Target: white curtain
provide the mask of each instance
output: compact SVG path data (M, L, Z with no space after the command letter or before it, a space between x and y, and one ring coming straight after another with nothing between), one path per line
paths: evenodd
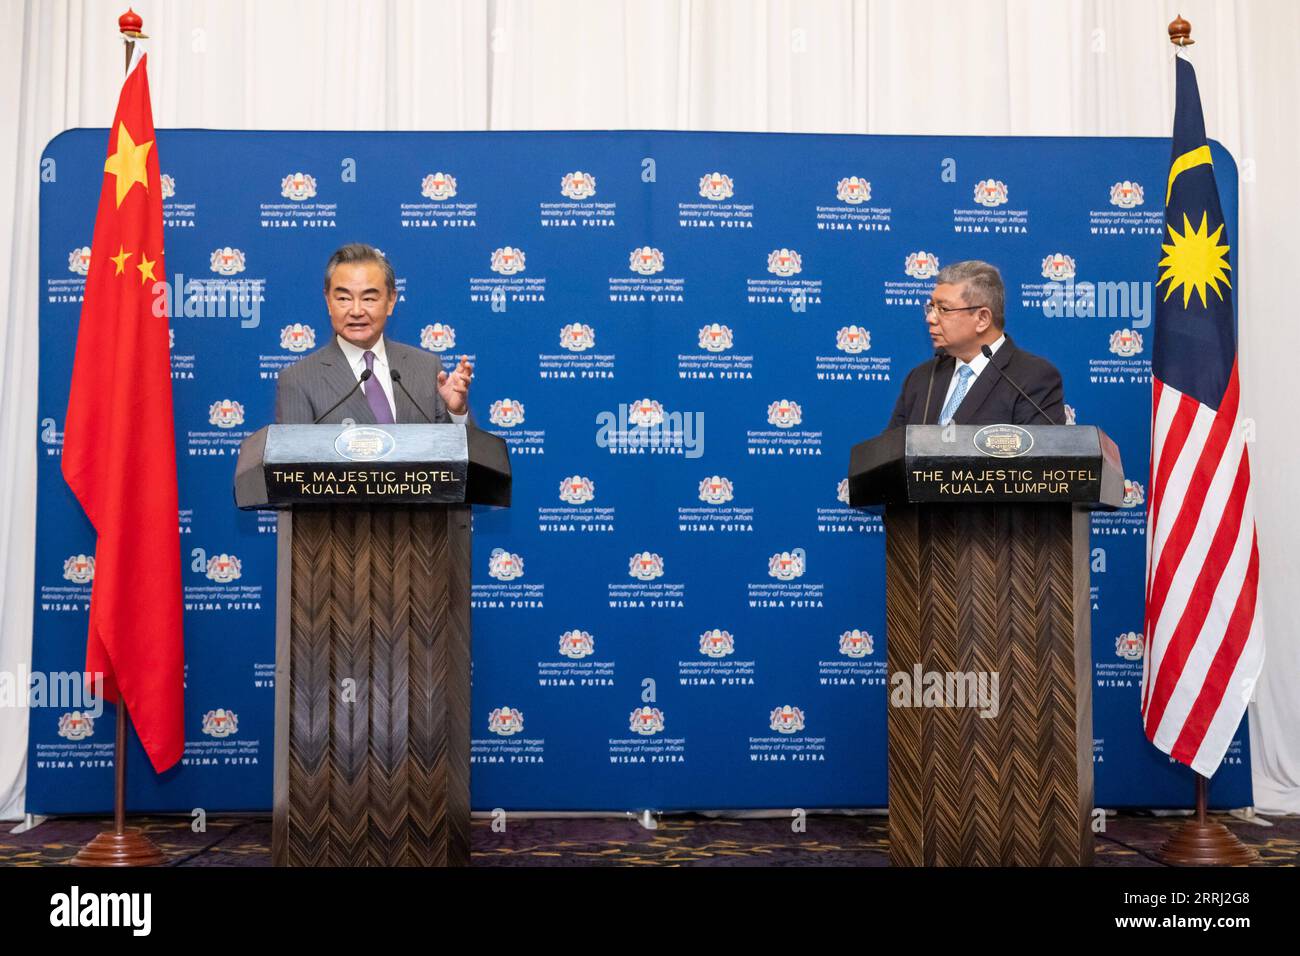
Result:
M1288 389L1298 328L1290 259L1300 211L1296 179L1299 7L1290 0L798 0L372 0L130 0L145 20L156 126L246 129L390 129L672 129L901 134L1170 135L1174 76L1165 25L1179 12L1193 23L1193 48L1210 135L1226 144L1241 166L1239 303L1244 414L1257 421L1253 454L1268 659L1251 713L1255 800L1259 809L1300 812L1300 632L1295 605L1300 573L1300 511L1291 504L1293 478L1300 470ZM0 0L6 28L0 40L0 111L7 136L0 153L0 319L0 668L13 675L31 659L36 425L38 160L46 141L65 128L110 124L124 65L115 19L124 5L84 0ZM23 808L27 713L0 707L0 819L19 817Z

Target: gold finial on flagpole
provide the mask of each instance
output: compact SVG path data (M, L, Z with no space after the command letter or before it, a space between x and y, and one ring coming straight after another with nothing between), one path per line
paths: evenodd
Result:
M142 18L129 7L128 11L120 16L118 21L119 31L124 40L125 50L125 68L129 73L136 40L149 38L142 31L143 23Z
M1196 43L1191 38L1191 23L1178 15L1168 26L1168 32L1171 43L1180 48Z

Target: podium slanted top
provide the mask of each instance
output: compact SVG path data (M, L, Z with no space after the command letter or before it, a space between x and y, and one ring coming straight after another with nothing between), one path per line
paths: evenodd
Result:
M511 468L506 443L499 437L461 424L317 425L268 425L243 440L237 461L234 488L236 504L240 509L275 509L304 505L373 504L482 504L509 507L511 494Z
M851 507L911 503L1068 503L1090 510L1113 510L1120 507L1125 493L1123 468L1117 445L1096 426L1024 426L1002 425L910 425L892 429L852 447L849 468L849 500Z

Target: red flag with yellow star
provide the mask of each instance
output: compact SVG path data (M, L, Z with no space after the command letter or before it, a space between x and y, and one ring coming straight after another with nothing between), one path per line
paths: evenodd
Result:
M124 82L110 134L79 327L66 422L62 471L97 533L86 664L87 678L103 672L106 700L124 700L134 728L157 773L180 761L184 745L182 602L175 446L163 245L162 195L145 57L140 56Z

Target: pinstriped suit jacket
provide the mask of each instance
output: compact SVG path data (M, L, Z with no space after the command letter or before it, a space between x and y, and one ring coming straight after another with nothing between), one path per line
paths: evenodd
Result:
M356 385L357 381L335 337L331 336L329 343L282 371L278 378L276 398L276 424L309 424ZM436 354L399 343L385 336L385 349L390 368L401 373L402 384L410 393L423 411L423 416L402 389L393 384L396 423L423 423L427 414L434 422L447 423L451 418L437 390L437 377L442 365ZM349 418L358 424L375 424L375 418L362 389L358 388L347 400L325 418L322 423L338 424Z

